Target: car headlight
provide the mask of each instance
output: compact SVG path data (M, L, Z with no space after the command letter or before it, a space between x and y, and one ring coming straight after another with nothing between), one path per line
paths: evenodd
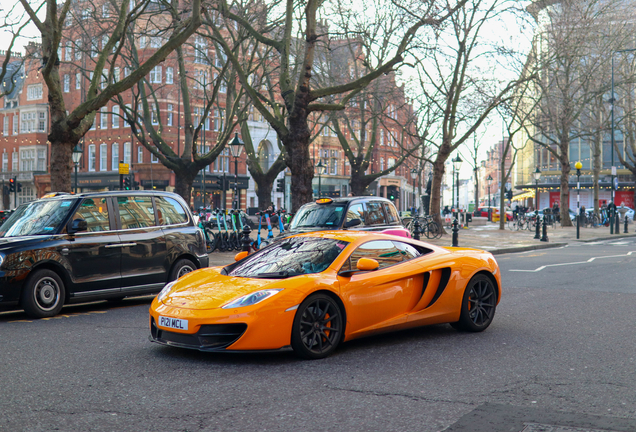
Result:
M234 308L254 305L264 300L273 296L283 289L266 289L249 294L236 299L221 307L226 309L230 308Z
M165 285L165 286L160 292L157 297L159 301L162 301L163 299L169 292L173 286L175 284L176 280Z
M0 267L1 267L4 261L5 255L4 253L0 253Z

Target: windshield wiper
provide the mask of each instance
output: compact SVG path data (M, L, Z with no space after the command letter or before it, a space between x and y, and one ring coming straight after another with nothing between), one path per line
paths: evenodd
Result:
M281 279L299 275L300 273L285 271L280 271L278 272L267 272L249 276L249 277L256 278Z

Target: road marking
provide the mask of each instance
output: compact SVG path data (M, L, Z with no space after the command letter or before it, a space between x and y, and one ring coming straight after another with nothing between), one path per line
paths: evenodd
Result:
M631 251L626 254L605 256L593 257L585 261L565 263L551 264L545 265L532 270L512 269L508 271L515 272L538 272L548 267L553 267L573 265L583 264L590 263L598 259L613 258L629 256L636 252L636 251Z
M64 314L60 314L53 317L50 317L33 320L17 320L7 321L7 323L31 323L35 321L44 321L62 319L67 318L71 318L77 316L88 316L94 314L104 314L108 311L90 311L88 312L81 312Z

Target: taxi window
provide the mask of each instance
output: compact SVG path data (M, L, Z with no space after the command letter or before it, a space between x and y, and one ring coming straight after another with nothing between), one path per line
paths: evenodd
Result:
M117 200L122 229L132 229L148 227L155 225L155 219L152 201L152 197L148 196L131 196L129 197L118 197Z
M157 208L157 213L159 225L168 225L186 223L188 219L186 212L178 201L174 199L166 197L156 197L155 201Z
M394 265L403 261L403 256L401 252L392 241L386 240L378 240L365 243L359 246L350 256L348 261L343 266L340 270L355 270L357 263L360 258L370 258L378 261L380 269Z
M394 205L387 203L383 203L384 208L386 213L387 221L387 223L391 225L396 224L398 224L400 220L396 209Z
M366 215L366 225L385 225L385 218L381 202L376 202L372 201L366 203L367 214Z
M96 199L88 198L83 200L79 207L73 216L72 220L79 219L84 219L87 223L87 232L93 232L106 231L110 230L110 224L106 198L98 198Z
M362 203L351 205L347 211L346 215L346 219L345 223L350 221L354 219L360 219L361 223L358 227L365 225L365 217L364 204Z

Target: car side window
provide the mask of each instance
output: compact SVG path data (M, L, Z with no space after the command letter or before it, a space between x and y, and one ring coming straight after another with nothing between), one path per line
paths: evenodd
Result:
M421 252L411 245L403 242L396 241L392 241L392 242L400 252L402 256L404 261L412 259L417 257L421 255Z
M386 214L387 219L387 223L390 225L398 224L400 221L400 219L396 209L394 205L387 203L383 203Z
M372 201L366 203L367 213L366 225L383 225L386 223L384 213L382 207L382 202L377 202Z
M163 226L168 225L186 223L188 219L186 212L177 200L167 197L156 197L155 202L157 209L158 224Z
M118 197L117 200L118 206L122 229L134 229L155 226L155 218L151 196L130 196L128 197Z
M106 198L98 198L96 199L88 198L83 200L73 217L72 220L79 219L84 219L87 223L87 232L93 232L106 231L110 230L110 224Z
M362 258L370 258L378 261L380 269L394 265L403 261L403 256L399 249L395 246L393 242L388 240L375 240L363 244L353 251L348 260L340 270L355 270L359 259Z
M358 227L365 225L365 215L364 206L363 202L358 204L355 204L349 207L347 211L345 223L350 221L354 219L360 219L361 223Z

